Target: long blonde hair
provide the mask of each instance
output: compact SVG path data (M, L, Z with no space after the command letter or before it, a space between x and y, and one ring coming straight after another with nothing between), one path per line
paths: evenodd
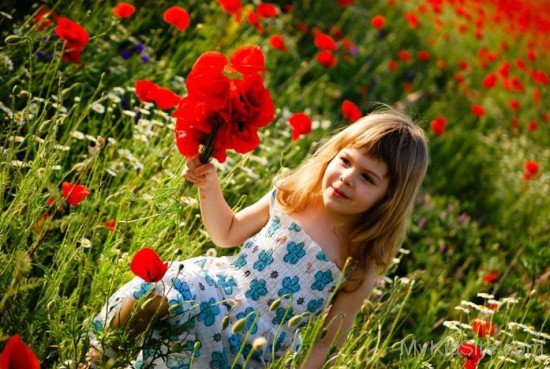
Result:
M422 129L413 123L410 117L387 106L364 117L340 131L319 147L312 156L297 168L277 178L277 200L288 213L298 212L305 209L321 196L321 186L324 173L329 163L345 147L366 150L366 155L373 159L381 160L388 166L389 184L386 196L355 220L352 224L347 254L353 259L351 268L359 278L351 278L344 284L345 290L350 291L349 287L353 282L357 285L350 290L358 289L367 274L368 265L376 266L376 275L384 275L389 268L405 237L408 218L412 210L414 201L426 173L428 162L428 150L427 139Z

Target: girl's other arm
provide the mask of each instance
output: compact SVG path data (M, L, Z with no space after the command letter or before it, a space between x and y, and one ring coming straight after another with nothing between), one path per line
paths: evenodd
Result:
M335 297L329 312L323 324L327 331L325 337L316 341L313 346L308 356L301 366L301 369L320 369L329 359L327 356L331 346L336 346L338 352L346 337L353 326L356 316L365 300L369 298L375 279L375 269L372 262L370 263L366 277L361 286L355 291L347 293L342 291L338 292Z
M215 166L211 163L201 164L197 156L188 161L184 176L188 180L194 183L199 188L200 207L202 219L207 232L214 243L220 247L231 247L239 245L262 228L269 218L269 198L270 194L266 194L264 197L254 204L242 210L235 214L225 200L221 188L216 172Z

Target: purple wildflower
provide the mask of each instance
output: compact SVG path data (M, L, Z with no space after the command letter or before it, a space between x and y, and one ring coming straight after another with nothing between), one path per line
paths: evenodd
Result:
M148 55L144 53L141 56L141 62L145 64L150 62L150 59Z
M145 45L142 45L144 44L138 42L135 47L136 52L138 53L142 53L144 51L145 47Z
M125 49L121 51L121 55L123 59L127 60L128 59L132 56L132 51Z

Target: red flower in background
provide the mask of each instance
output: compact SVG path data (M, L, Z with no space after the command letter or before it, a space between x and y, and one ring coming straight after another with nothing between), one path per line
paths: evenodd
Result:
M523 180L526 181L531 180L535 178L539 171L539 166L537 162L535 161L527 161L524 166Z
M134 256L131 262L130 267L133 273L147 282L157 282L161 280L165 274L168 268L168 263L162 262L162 261L154 250L150 248L142 248Z
M173 26L177 29L182 32L186 30L190 24L190 18L188 12L184 9L178 6L172 6L166 10L163 14L163 18L165 22Z
M399 52L398 50L398 56L401 60L406 62L410 60L411 58L411 57L408 51L404 50L400 50Z
M180 96L176 94L169 89L163 88L148 80L136 80L135 83L135 91L140 101L145 102L154 102L160 110L167 110L177 106L180 100Z
M409 28L414 29L418 28L419 24L418 18L415 13L407 12L406 14L405 12L405 17L408 23L409 27Z
M465 358L469 361L472 361L474 365L475 364L483 357L483 354L481 348L470 343L466 342L463 343L459 345L459 352L461 356Z
M279 13L279 9L274 5L270 3L261 3L257 6L256 11L256 15L260 18L271 18L276 17Z
M382 29L384 26L386 22L386 20L383 16L379 15L377 15L372 18L371 23L372 26L377 29Z
M338 0L339 5L343 7L347 7L353 4L354 0Z
M430 55L428 51L422 50L418 52L418 59L425 62L430 60Z
M489 89L495 86L497 79L496 75L494 73L490 73L483 79L482 83L483 87Z
M492 336L496 333L496 329L491 323L481 319L474 319L471 324L473 330L477 335L481 337Z
M444 117L440 116L438 116L430 122L430 126L432 130L435 134L439 136L443 136L444 134L444 130L447 123L447 121Z
M487 283L494 283L500 276L500 272L497 270L496 269L489 271L483 278L484 282Z
M124 2L120 2L122 3L117 4L115 8L114 7L112 11L114 16L120 19L125 19L130 17L134 14L135 10L135 7L131 4Z
M269 43L272 47L279 50L286 51L287 49L286 45L282 36L278 34L276 34L270 37Z
M243 8L242 4L240 0L216 0L219 5L220 3L220 5L224 11L230 14L235 17L238 22L240 22L241 13Z
M90 190L88 187L78 184L71 183L67 182L62 182L62 193L64 198L70 205L75 206L79 204L90 194Z
M247 19L249 23L257 29L258 33L263 33L264 29L263 25L261 24L260 20L257 15L254 11L249 11L247 15Z
M479 117L484 115L485 114L485 110L482 106L476 105L472 105L471 107L471 111L477 116Z
M110 219L106 221L105 221L104 225L110 232L114 232L116 229L117 222L116 219Z
M335 50L337 49L336 44L334 40L330 35L323 33L317 33L314 39L314 43L316 47L322 50Z
M56 35L65 42L65 47L63 56L63 60L79 64L82 51L89 41L89 36L87 31L77 23L65 17L59 17L57 20L58 24L55 30Z
M399 69L397 62L395 60L391 59L388 64L388 68L390 71L395 72Z
M362 113L360 109L356 104L351 101L346 99L347 100L344 100L341 106L342 115L351 123L353 123L362 117Z
M514 99L511 99L508 104L510 108L511 109L516 111L520 109L520 104L518 100Z
M547 85L549 81L549 79L545 72L541 70L534 70L531 74L531 79L536 83L544 85Z
M40 365L38 359L30 347L29 347L23 342L18 334L11 336L0 354L0 369L39 369Z
M292 128L292 140L297 140L301 134L309 134L311 131L311 120L307 114L301 113L297 113L292 115L289 119L289 123Z
M331 68L335 66L337 64L337 60L336 59L332 53L326 50L322 50L317 56L317 61L327 68Z
M38 10L34 17L34 22L37 27L39 31L43 31L52 24L56 20L57 16L52 10L43 5L41 5Z
M536 131L538 128L538 121L536 120L530 120L527 125L527 129L530 131Z

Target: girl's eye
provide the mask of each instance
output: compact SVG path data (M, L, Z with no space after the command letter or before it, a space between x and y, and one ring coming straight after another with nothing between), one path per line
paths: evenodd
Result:
M349 160L343 157L341 157L341 161L342 161L345 166L346 164L346 166L350 164Z
M365 180L372 184L374 184L374 183L370 177L368 175L364 174L363 177Z

